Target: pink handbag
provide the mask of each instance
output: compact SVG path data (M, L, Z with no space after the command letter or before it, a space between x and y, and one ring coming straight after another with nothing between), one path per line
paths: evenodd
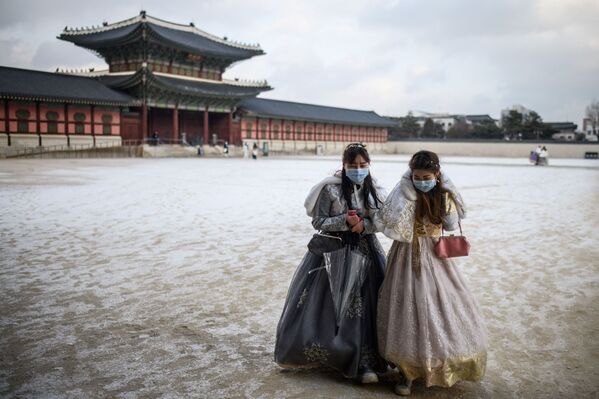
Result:
M462 223L458 222L460 230L460 235L458 236L451 235L447 236L442 235L435 246L435 251L436 255L440 258L450 258L457 257L468 256L470 248L470 244L462 232L461 224ZM442 233L443 235L443 228Z

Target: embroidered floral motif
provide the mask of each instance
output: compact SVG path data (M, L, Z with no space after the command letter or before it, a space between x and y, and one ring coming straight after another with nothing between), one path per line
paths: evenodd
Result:
M301 307L305 302L308 296L308 291L305 287L299 299L297 304L297 308Z
M355 295L352 299L347 311L346 316L351 319L359 317L362 317L363 310L362 301L362 297L359 295Z
M405 205L397 216L397 209L394 209L394 203L386 202L381 211L381 218L386 227L390 228L407 242L412 241L415 209L415 201L406 201Z
M319 362L323 363L327 361L329 354L329 352L319 344L314 343L311 346L304 348L304 354L308 360L308 361L313 362Z

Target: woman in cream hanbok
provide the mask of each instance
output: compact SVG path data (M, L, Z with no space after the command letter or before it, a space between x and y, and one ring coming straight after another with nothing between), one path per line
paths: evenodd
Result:
M350 144L343 154L343 169L338 174L328 177L313 187L305 202L305 207L315 229L340 238L344 247L334 252L341 252L342 257L329 257L308 251L299 265L291 281L282 314L276 331L275 360L283 368L301 368L327 366L340 371L345 377L356 378L363 383L373 383L378 381L377 372L386 372L386 364L380 356L377 346L376 317L378 292L384 276L385 258L384 252L375 235L375 227L372 220L384 200L383 193L369 174L370 157L362 144ZM325 257L330 265L343 273L349 267L347 259L352 256L365 260L364 279L346 303L350 305L339 319L330 278L326 266ZM357 210L356 216L348 210Z
M427 387L432 386L450 387L460 380L478 381L483 377L486 365L486 332L478 306L454 260L437 258L434 247L443 230L457 230L460 219L465 217L465 208L461 197L449 178L441 171L437 155L427 151L420 151L413 156L410 162L410 168L387 198L375 221L379 230L394 241L388 255L386 275L379 294L377 318L377 328L379 349L383 358L400 368L407 380L396 385L395 393L409 396L413 379L422 379Z

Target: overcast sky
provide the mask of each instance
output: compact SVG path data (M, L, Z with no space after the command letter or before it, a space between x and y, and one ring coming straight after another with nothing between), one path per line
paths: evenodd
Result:
M266 79L274 89L262 97L371 110L383 115L405 115L409 110L490 115L498 119L501 108L520 104L537 111L545 121L572 121L580 125L586 105L599 97L599 0L342 0L308 0L298 1L276 0L153 0L88 2L64 0L42 1L20 0L2 0L0 4L0 65L53 71L58 67L105 67L103 61L86 50L55 38L65 26L76 27L116 22L137 15L142 8L150 15L178 23L194 22L200 29L241 42L260 44L267 54L235 65L224 75L229 78Z

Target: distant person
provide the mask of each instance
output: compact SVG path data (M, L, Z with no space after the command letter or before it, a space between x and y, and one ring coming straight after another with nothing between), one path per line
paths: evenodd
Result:
M385 279L380 289L377 318L378 346L383 358L400 368L406 378L395 386L395 393L406 396L411 393L412 381L422 379L427 387L433 386L450 387L460 380L480 381L485 373L487 354L487 341L483 318L474 297L468 289L463 276L452 258L441 258L436 255L435 246L444 229L452 231L458 229L460 220L465 216L465 206L459 193L447 175L442 172L438 156L431 151L419 151L411 158L408 169L386 200L375 221L379 231L394 240L388 255Z
M530 163L536 165L538 164L538 160L541 149L541 147L539 144L536 149L530 152L529 159Z
M227 141L225 141L223 147L223 152L225 157L228 157L229 155L229 145Z
M377 372L386 372L386 363L379 357L376 339L376 308L379 288L384 276L385 254L375 235L373 219L384 199L382 190L370 174L370 158L364 146L357 143L347 146L342 157L342 169L332 176L328 176L312 188L304 204L308 215L312 218L312 226L337 242L338 248L316 252L308 251L299 265L290 284L286 300L276 333L275 360L283 368L301 368L319 366L327 366L339 371L345 378L356 378L359 383L378 383ZM353 290L347 292L347 312L337 312L340 296L334 296L338 291L333 281L345 281L353 276L344 272L351 267L354 271L355 260L363 260L365 276Z
M244 142L243 147L243 157L244 159L248 159L249 157L249 146L247 142Z
M152 142L154 146L158 145L159 141L159 136L157 131L155 131L152 137L151 143Z
M538 145L534 152L534 164L537 165L539 164L540 156L540 155L542 151L542 146L540 145Z
M538 164L543 166L548 165L548 158L549 154L547 149L544 145L539 152L539 157Z
M257 143L254 142L252 150L252 159L257 160L258 154L258 147Z

